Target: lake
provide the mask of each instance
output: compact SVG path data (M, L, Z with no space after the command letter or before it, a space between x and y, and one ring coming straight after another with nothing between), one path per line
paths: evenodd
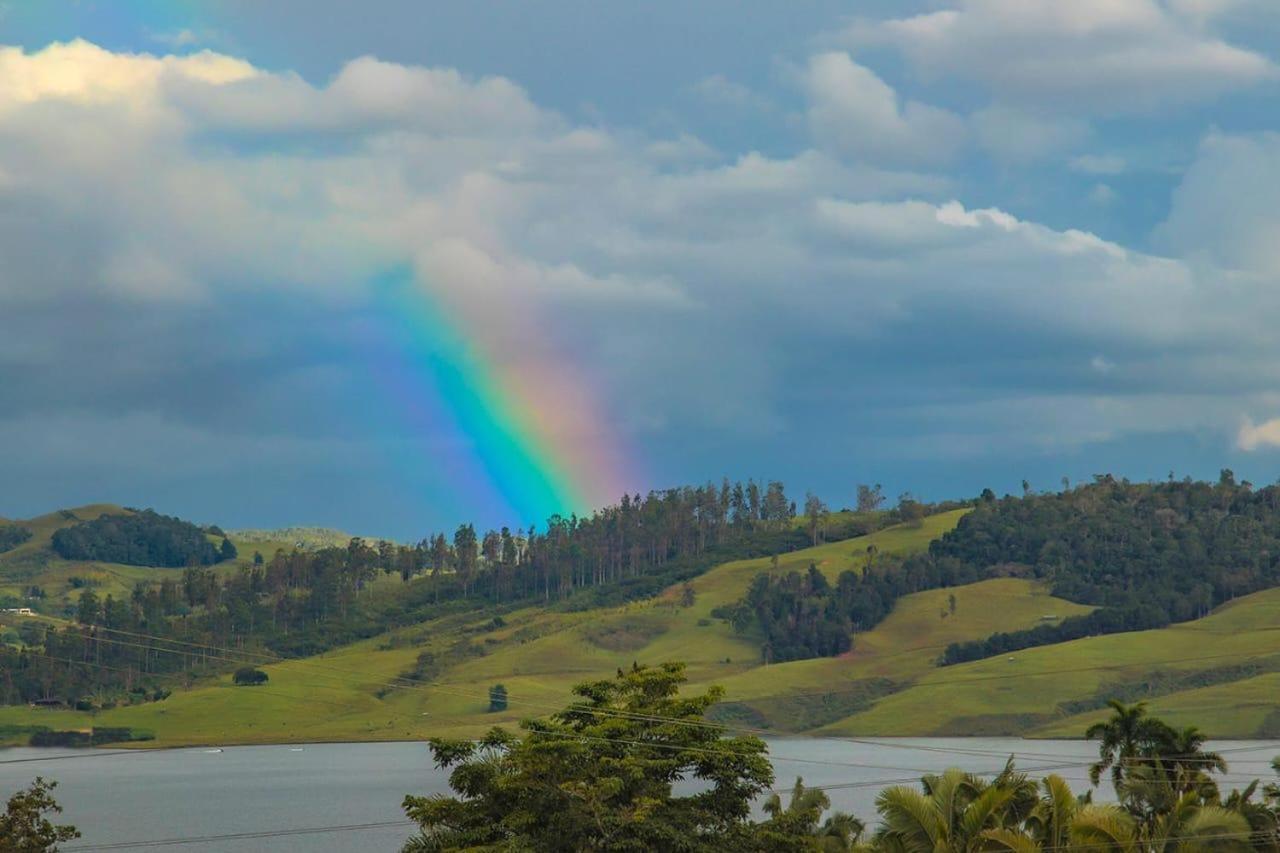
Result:
M85 837L65 850L154 849L170 848L233 852L266 850L305 851L396 850L412 830L398 807L405 793L447 792L446 774L434 768L424 742L227 747L218 753L201 748L145 751L14 748L0 751L0 794L6 796L38 775L58 780L57 799L65 806L64 820L78 825ZM835 807L872 819L875 796L884 785L914 782L919 775L953 766L989 773L997 772L1010 754L1033 776L1056 772L1082 791L1087 785L1087 764L1096 756L1096 744L1080 741L1025 740L1013 738L914 738L858 740L796 738L769 740L779 788L789 788L798 774L809 785L837 786L827 790ZM1280 741L1221 741L1211 747L1225 753L1232 767L1223 787L1241 786L1254 778L1271 778L1270 759L1280 752Z

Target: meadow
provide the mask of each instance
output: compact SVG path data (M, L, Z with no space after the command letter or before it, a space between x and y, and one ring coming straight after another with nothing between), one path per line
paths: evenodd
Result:
M1174 723L1195 721L1213 735L1257 736L1280 734L1280 718L1270 704L1280 683L1280 638L1271 615L1280 604L1280 589L1241 598L1200 620L1159 630L1094 637L948 667L937 662L946 645L1087 613L1090 608L1054 597L1037 581L1008 577L907 595L875 629L857 634L852 651L838 657L765 664L757 635L739 632L712 612L739 599L758 573L802 571L815 564L832 582L846 569L860 569L877 554L905 554L922 549L958 522L962 509L852 539L819 545L778 556L727 562L645 601L577 612L555 607L526 607L495 617L490 613L455 614L387 633L316 656L283 661L225 650L226 659L259 664L270 680L256 687L233 686L229 676L204 680L161 701L90 712L0 706L0 741L19 742L32 724L64 729L119 725L155 734L147 746L241 743L413 739L439 735L476 735L495 724L509 724L562 707L579 681L603 678L636 662L685 661L693 690L721 684L727 696L712 714L730 725L778 734L808 732L836 735L997 735L1076 736L1103 712L1097 709L1110 694L1151 699L1154 710ZM45 584L91 572L103 578L101 591L129 590L133 578L164 570L69 564L46 559L39 576ZM489 688L504 684L510 698L506 710L489 711ZM424 653L434 657L428 678L406 681ZM56 515L41 518L40 536L66 521ZM276 542L236 542L242 548L271 548Z

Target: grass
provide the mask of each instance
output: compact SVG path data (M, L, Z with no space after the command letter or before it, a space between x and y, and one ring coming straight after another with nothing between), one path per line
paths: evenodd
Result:
M768 679L786 672L786 667L761 667L757 639L735 633L729 625L709 615L713 607L738 600L757 573L770 570L770 558L728 562L691 581L693 606L681 607L682 586L673 587L655 599L614 608L575 613L529 608L504 616L504 626L494 629L488 617L450 617L357 643L321 656L263 666L271 680L263 687L232 687L228 678L175 694L163 702L117 708L95 714L0 707L0 725L45 725L55 728L127 726L156 733L151 746L237 742L400 739L440 735L473 735L496 723L512 723L524 716L543 714L563 706L574 683L605 676L636 661L682 660L689 664L691 678L699 687L753 672ZM901 553L922 548L958 521L959 512L927 519L921 527L889 529L858 539L824 545L780 556L779 570L804 569L814 561L833 579L841 570L865 563L868 544L885 553ZM383 690L386 684L410 669L421 651L443 654L463 636L483 653L449 668L431 687ZM499 681L507 686L512 699L508 711L488 714L488 688Z
M68 510L62 510L19 522L33 532L32 538L15 548L0 554L0 594L22 599L31 586L40 586L45 592L45 599L28 601L29 605L51 615L65 615L75 608L82 590L72 582L85 583L100 597L128 598L137 583L168 577L176 581L181 579L182 569L145 567L90 561L64 560L51 550L51 538L57 530L95 519L103 514L118 515L130 514L128 509L112 504L92 504ZM239 554L239 560L213 566L220 574L238 571L238 564L250 561L256 550L269 560L277 549L290 550L295 543L277 539L232 536ZM272 532L262 532L259 536L272 536Z
M1156 630L1102 636L1020 651L1013 654L936 670L920 678L916 684L829 728L832 733L870 735L884 734L907 735L1030 733L1041 736L1079 736L1090 723L1106 715L1102 711L1074 714L1063 712L1062 704L1088 697L1104 698L1105 692L1127 682L1146 679L1157 670L1189 675L1212 672L1215 668L1280 655L1280 632L1275 629L1274 615L1280 605L1280 588L1241 598L1200 620ZM1272 710L1280 676L1268 673L1228 683L1149 697L1152 712L1179 725L1197 724L1211 735L1245 737L1261 734Z
M857 636L851 653L838 657L762 666L757 637L737 633L710 611L739 599L757 573L772 569L769 557L725 563L690 581L694 602L686 607L681 584L650 600L579 613L532 607L505 614L499 627L488 615L454 615L376 637L316 657L264 665L270 681L262 687L233 687L228 677L177 692L165 701L93 713L0 707L0 740L22 738L20 727L126 726L155 733L151 746L344 740L388 740L477 735L493 724L509 724L558 709L570 698L572 685L638 662L685 661L693 690L723 684L729 700L715 711L724 719L777 732L809 731L832 735L944 735L1023 734L1075 737L1103 713L1086 707L1114 689L1127 689L1163 673L1150 699L1152 711L1178 725L1198 724L1214 736L1280 736L1274 697L1280 687L1280 633L1275 626L1280 589L1243 598L1199 621L1153 631L1094 637L946 668L935 666L945 645L1085 612L1088 608L1057 599L1033 581L1005 578L906 596L877 628ZM833 580L841 571L866 564L869 544L886 554L919 550L958 522L961 511L928 518L921 527L894 527L872 535L779 555L778 571L805 570L812 561ZM447 663L430 685L387 688L427 651ZM510 691L509 710L489 714L487 689L500 682ZM1228 683L1211 683L1230 664L1229 677L1250 660L1254 668Z

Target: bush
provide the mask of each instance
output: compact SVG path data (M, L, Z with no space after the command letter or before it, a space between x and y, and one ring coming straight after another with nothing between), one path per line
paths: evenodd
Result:
M200 528L188 522L146 510L135 515L102 515L95 520L55 531L51 541L53 550L64 559L90 560L140 566L179 568L191 564L210 565L235 556L234 546L224 538L222 549L215 547Z
M252 666L245 666L236 670L233 676L233 683L239 686L250 686L259 685L265 683L269 680L266 673Z
M18 525L0 524L0 552L8 551L29 540L32 536L31 530Z
M501 684L497 684L490 688L489 693L489 711L494 712L505 711L508 706L508 695L505 686Z

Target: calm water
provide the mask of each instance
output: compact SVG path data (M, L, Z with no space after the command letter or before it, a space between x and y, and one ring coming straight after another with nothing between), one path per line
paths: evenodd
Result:
M220 851L307 851L396 850L410 831L398 806L406 793L446 792L446 775L432 767L425 743L407 743L229 747L218 753L197 749L150 751L53 750L21 748L0 751L0 793L7 794L39 775L58 780L57 797L65 807L64 819L80 827L85 837L65 850L111 849L103 845L254 833L258 836L183 842L178 849ZM770 741L779 787L789 787L798 774L810 785L836 785L828 792L835 806L867 818L873 816L875 795L885 784L912 783L920 774L959 765L974 771L996 772L1012 753L1022 768L1039 775L1056 772L1082 791L1087 785L1085 767L1095 754L1096 745L1079 741L1031 741L1009 738L840 740L808 738ZM1280 751L1280 741L1232 741L1212 744L1231 761L1228 786L1271 775L1268 762ZM326 828L332 831L301 834L294 831Z

